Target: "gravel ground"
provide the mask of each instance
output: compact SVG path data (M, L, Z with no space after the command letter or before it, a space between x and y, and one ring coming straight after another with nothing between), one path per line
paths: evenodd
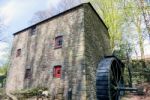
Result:
M137 88L143 88L143 95L138 95L134 93L132 93L128 94L121 98L123 99L120 100L150 100L150 83L144 83L136 85Z
M150 100L150 96L141 96L135 95L129 94L131 95L128 95L122 98L121 100Z

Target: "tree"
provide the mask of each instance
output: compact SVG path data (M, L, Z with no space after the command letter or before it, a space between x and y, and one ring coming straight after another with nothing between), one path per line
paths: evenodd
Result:
M79 4L85 0L61 0L61 1L58 6L57 9L59 11L63 11L68 9L78 4Z
M59 4L58 3L57 8L53 7L46 10L36 12L30 22L31 24L39 22L54 15L59 13L72 7L76 5L81 3L83 1L81 0L61 0Z
M110 43L113 50L115 47L115 46L120 44L122 39L122 31L121 31L123 23L124 16L122 15L123 13L121 12L122 8L121 7L122 1L120 0L91 0L93 3L98 5L97 11L100 13L105 23L109 29L110 41L112 43Z
M145 23L148 33L150 39L150 9L149 5L150 1L149 3L148 0L147 1L145 0L139 0L139 7L141 8L142 14L144 18Z
M52 14L49 10L48 8L47 10L43 11L39 11L35 13L30 22L31 23L33 24L34 23L40 22L41 21L51 16L52 16Z
M9 62L7 62L7 63L1 66L0 67L0 75L6 75L7 74L7 70L9 65Z
M114 51L117 46L117 48L120 47L125 42L127 42L133 45L133 43L135 48L137 44L138 45L139 45L141 53L141 58L144 59L144 35L147 35L143 33L144 28L142 27L143 21L142 10L140 6L141 6L137 0L90 0L94 3L93 4L97 6L97 10L102 17L105 23L109 29L110 41L111 46ZM137 42L139 43L135 44L134 40L139 41ZM136 35L133 33L137 33ZM134 31L132 30L134 29ZM133 27L134 25L134 28ZM133 38L130 38L131 37Z
M137 32L136 37L134 37L136 40L137 42L138 40L137 44L134 45L139 45L141 57L141 59L144 59L144 37L143 30L144 28L142 26L143 22L142 9L141 10L139 2L134 0L129 0L131 1L127 1L123 4L125 4L124 7L126 16L128 19L127 21L131 23L130 26L131 27L135 27L133 28L134 30L134 34L136 31L136 34Z

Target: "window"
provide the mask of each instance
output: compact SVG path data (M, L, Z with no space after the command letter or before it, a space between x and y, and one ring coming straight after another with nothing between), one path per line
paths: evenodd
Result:
M36 31L36 26L33 26L31 29L31 36L34 35L35 35Z
M30 79L31 77L31 69L26 69L25 78L26 79Z
M55 78L61 78L61 66L54 66L54 72L53 73Z
M21 49L17 49L16 57L22 56L21 55Z
M62 46L63 40L63 36L59 36L55 38L55 46L56 50L57 48L61 48Z

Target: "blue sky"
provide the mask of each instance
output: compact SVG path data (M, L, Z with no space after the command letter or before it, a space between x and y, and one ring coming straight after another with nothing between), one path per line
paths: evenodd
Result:
M2 18L2 20L5 26L3 31L0 35L0 39L1 38L5 39L3 40L8 42L1 42L0 43L0 65L4 63L6 61L6 57L9 51L8 50L12 42L13 36L12 34L26 27L31 25L31 23L30 22L33 17L33 16L36 12L46 10L48 9L53 10L53 8L56 8L60 2L60 0L0 0L0 18Z

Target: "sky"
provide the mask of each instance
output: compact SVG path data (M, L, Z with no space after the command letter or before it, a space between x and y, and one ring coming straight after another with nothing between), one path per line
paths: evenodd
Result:
M1 17L4 24L3 32L0 35L0 39L2 39L6 42L0 42L0 65L2 65L6 60L8 52L10 52L10 46L12 42L13 36L12 34L16 32L25 28L26 27L30 26L31 24L30 22L36 12L45 10L50 9L56 8L60 2L60 0L0 0L0 19Z

